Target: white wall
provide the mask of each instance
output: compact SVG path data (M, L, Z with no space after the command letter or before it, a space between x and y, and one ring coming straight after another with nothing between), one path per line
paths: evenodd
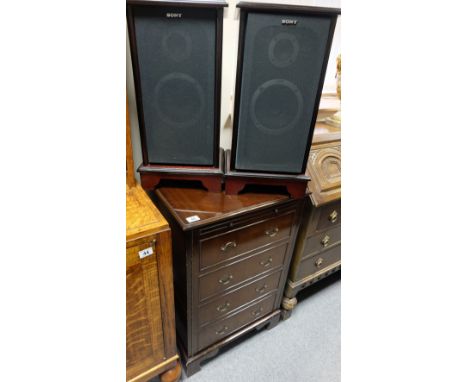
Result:
M232 115L235 84L239 21L239 12L236 6L238 0L227 0L229 6L224 10L223 31L223 49L222 72L221 107L220 134L220 146L226 149L231 148L232 130ZM127 32L127 74L127 90L129 102L129 109L132 128L132 139L133 145L135 166L137 167L142 163L142 159L135 100L135 96L131 60L129 50L128 30ZM340 51L341 39L341 21L339 17L337 24L324 86L324 92L334 91L335 87L335 72L336 58ZM341 0L309 0L275 1L262 0L257 2L279 3L288 4L331 7L341 7Z

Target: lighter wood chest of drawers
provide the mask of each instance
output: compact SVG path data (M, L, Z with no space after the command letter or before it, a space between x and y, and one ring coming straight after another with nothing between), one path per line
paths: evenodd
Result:
M171 235L168 223L156 208L140 186L127 187L126 203L127 207L126 274L126 366L127 382L147 381L159 374L162 382L175 381L179 379L181 370L176 347L172 268Z
M283 292L297 231L302 200L292 200L283 195L249 194L227 196L222 193L210 193L202 190L175 188L159 188L154 195L154 199L171 225L174 253L174 277L178 344L188 376L200 370L200 362L216 354L219 348L252 329L267 325L273 326L278 322Z
M297 302L295 296L302 289L341 269L341 140L339 130L330 133L330 128L318 123L308 161L307 174L312 178L308 185L309 195L305 197L304 209L286 286L282 305L283 309L283 318L288 318Z

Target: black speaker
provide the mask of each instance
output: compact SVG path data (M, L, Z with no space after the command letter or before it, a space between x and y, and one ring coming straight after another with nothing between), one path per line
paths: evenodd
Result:
M134 75L144 165L209 166L219 166L219 130L221 63L221 47L223 14L222 9L227 3L219 1L176 1L172 2L160 1L137 1L127 0L127 18Z
M231 171L279 174L303 174L305 171L332 41L337 18L340 13L340 9L240 2L240 28L233 139L230 166Z

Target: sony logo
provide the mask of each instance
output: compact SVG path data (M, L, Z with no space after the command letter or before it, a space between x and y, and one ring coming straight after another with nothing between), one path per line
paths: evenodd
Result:
M166 17L169 18L180 18L182 17L182 13L166 13Z
M297 22L299 21L295 20L287 19L283 19L282 21L282 25L297 25Z

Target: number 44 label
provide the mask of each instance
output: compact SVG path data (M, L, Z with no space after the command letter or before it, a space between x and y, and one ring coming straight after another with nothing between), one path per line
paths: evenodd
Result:
M153 254L153 248L151 247L147 247L149 248L144 249L140 251L139 250L139 255L140 259L142 259Z

